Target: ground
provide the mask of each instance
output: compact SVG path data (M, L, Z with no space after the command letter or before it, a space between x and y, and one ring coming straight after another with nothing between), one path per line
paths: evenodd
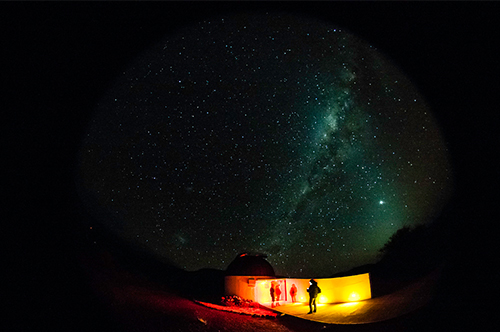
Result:
M393 316L387 320L374 323L342 325L311 321L288 315L284 315L273 318L270 311L269 317L265 318L213 309L189 299L176 294L161 284L153 282L142 276L116 269L112 265L97 264L91 260L86 260L86 267L94 290L99 296L107 311L112 328L123 331L237 331L241 332L252 331L288 331L292 332L315 331L380 331L437 330L446 323L444 319L437 319L435 309L432 305L427 305L409 312L402 312L400 316Z

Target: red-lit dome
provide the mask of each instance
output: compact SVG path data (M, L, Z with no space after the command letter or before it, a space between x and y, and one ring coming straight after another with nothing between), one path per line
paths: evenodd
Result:
M264 259L268 257L264 255L251 255L246 253L242 253L237 256L229 265L226 270L226 275L231 276L275 276L274 270L270 263Z

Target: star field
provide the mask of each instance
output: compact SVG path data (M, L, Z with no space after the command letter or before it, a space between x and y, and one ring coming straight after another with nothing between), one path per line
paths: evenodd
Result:
M118 78L100 101L81 151L81 186L90 204L108 228L135 244L190 270L206 267L224 269L240 251L264 252L278 274L298 277L325 276L376 260L378 251L401 226L428 223L447 197L450 188L449 167L445 145L428 107L412 83L373 46L349 33L319 21L286 15L256 14L214 19L181 29L141 56Z

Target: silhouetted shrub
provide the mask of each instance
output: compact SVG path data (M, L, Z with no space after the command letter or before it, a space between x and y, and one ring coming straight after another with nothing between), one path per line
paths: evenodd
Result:
M236 295L232 296L221 297L221 304L225 306L236 307L254 307L259 305L257 303L247 299L243 299L240 297Z

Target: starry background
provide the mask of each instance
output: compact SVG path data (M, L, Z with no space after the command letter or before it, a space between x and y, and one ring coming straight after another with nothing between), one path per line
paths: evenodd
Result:
M103 224L135 245L142 246L190 271L206 267L224 269L239 252L265 253L278 274L299 277L328 276L362 264L375 262L379 250L399 228L431 222L449 197L451 176L446 148L438 127L423 98L409 80L372 45L325 21L296 15L272 13L228 15L202 21L169 34L156 46L145 52L117 77L98 105L82 147L80 177L86 202Z
M213 255L212 265L224 267L239 248L269 251L274 266L282 272L280 252L299 250L294 241L309 246L319 243L324 255L330 242L356 243L342 227L382 227L379 241L405 223L414 224L405 215L424 222L437 196L447 182L441 171L429 169L429 155L439 156L438 147L428 144L443 139L451 161L453 196L440 217L449 231L450 253L434 308L438 319L459 327L484 322L497 313L489 303L498 289L497 257L498 179L496 164L498 157L498 55L494 52L498 37L498 3L344 3L230 4L193 2L185 4L119 4L1 3L0 32L3 41L2 98L2 184L4 277L9 305L4 313L9 330L110 330L99 324L107 320L102 303L90 285L82 258L100 247L112 246L114 242L97 234L106 228L126 236L134 245L176 260L174 243L185 246L193 264L198 256L197 241L217 241L217 229L206 229L206 238L184 229L182 208L198 205L196 220L217 216L224 234L233 233L229 221L240 223L242 229L260 238L236 239L226 256ZM217 44L217 57L206 56L214 65L214 73L204 72L202 65L179 57L164 64L147 51L169 39L169 54L186 47L185 54L195 58L196 42L179 38L207 34L187 29L207 20L221 24L217 19L243 11L260 12L275 10L326 22L315 29L340 29L341 37L350 32L368 43L347 39L346 52L358 54L342 65L339 51L335 63L326 63L320 54L330 49L306 44L301 52L292 43L278 44L293 37L279 26L274 43L264 38L259 42L233 37L233 50ZM335 168L314 167L317 153L334 153L320 148L325 132L329 140L337 142L336 150L349 152L349 158L335 154ZM375 248L378 240L364 241L345 249L339 248L329 266L356 263L342 255L370 243ZM259 115L267 109L269 132L243 115L258 103ZM383 59L382 68L393 71L382 76L373 61L380 58L380 51L414 83L405 89L406 79ZM262 61L237 47L275 48L275 55ZM343 88L351 94L346 114L327 95L337 96ZM166 163L186 173L155 173L151 165ZM343 195L336 195L339 211L319 211L342 187ZM162 221L169 214L178 214L173 234ZM331 115L337 125L335 132L326 122L328 107L338 107ZM259 244L262 240L281 238L281 249ZM329 241L308 239L307 231L329 235ZM156 74L172 77L160 87L150 76ZM310 212L323 214L326 220L308 224ZM376 76L379 91L367 89L370 73ZM269 68L290 54L295 59L284 66ZM353 82L365 91L375 91L382 101L358 91ZM166 143L191 145L198 150L177 149ZM299 60L315 66L299 74ZM238 181L219 187L215 181L230 180L237 173ZM251 76L255 66L266 66L268 72ZM269 85L265 90L247 85L258 80ZM329 172L336 172L331 184L320 178ZM354 81L335 79L335 74L353 75ZM229 100L242 85L247 94ZM216 160L202 168L213 173L197 172L210 157ZM208 197L219 210L207 212ZM167 103L175 126L165 119ZM359 128L349 131L347 125L357 119ZM194 82L205 89L204 93L194 93ZM321 186L332 190L317 199ZM225 90L218 86L219 74L224 78ZM286 173L301 161L308 165ZM374 186L362 192L354 184ZM193 118L180 122L180 111ZM229 43L231 31L225 31L223 40ZM145 80L148 64L156 65ZM212 88L222 93L206 98ZM428 142L418 141L419 134L432 139ZM223 58L233 61L220 70ZM309 59L305 53L310 46L315 50ZM317 33L309 36L324 45ZM336 38L334 32L322 34L326 38ZM401 110L392 97L402 99ZM183 204L170 207L173 198ZM263 228L252 231L253 221ZM383 89L384 85L394 91L392 96ZM298 186L284 192L288 183ZM337 219L329 225L328 213ZM214 77L205 87L204 77ZM432 173L430 180L418 172ZM182 95L168 96L167 89ZM194 106L178 104L186 99ZM129 132L120 132L119 122ZM99 165L90 173L89 164ZM157 92L146 101L146 93ZM175 130L184 133L182 142ZM304 184L310 191L301 195ZM442 136L436 139L436 126ZM251 68L241 67L246 60ZM121 113L114 103L125 109ZM137 78L143 85L132 83Z

